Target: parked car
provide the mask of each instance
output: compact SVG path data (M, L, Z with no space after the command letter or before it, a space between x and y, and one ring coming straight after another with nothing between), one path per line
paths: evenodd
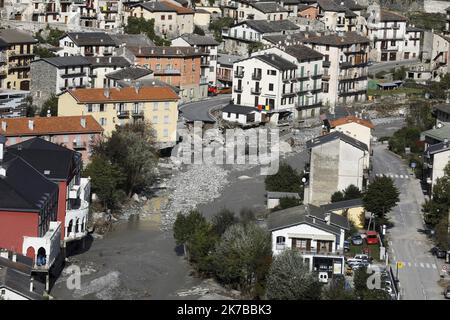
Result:
M353 235L351 239L352 244L355 245L362 245L363 243L363 237L362 239L361 235L357 234L358 235Z
M350 250L350 241L345 240L344 243L344 251L347 252Z
M446 299L450 299L450 286L448 286L444 291L444 296Z
M446 251L436 246L431 249L431 253L437 257L437 258L444 259L446 258Z
M367 235L366 239L366 243L369 245L374 245L379 243L378 234L378 232L374 231L367 231L366 234Z

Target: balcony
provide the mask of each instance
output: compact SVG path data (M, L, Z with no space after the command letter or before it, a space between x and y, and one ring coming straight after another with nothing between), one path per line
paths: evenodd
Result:
M30 67L30 65L28 64L19 64L15 63L17 64L9 64L9 70L14 70L29 69Z
M78 198L71 202L71 209L67 210L65 220L64 241L71 241L83 238L87 235L87 226L89 210L90 188L91 190L90 179L88 178L81 178L79 189L80 190Z
M242 87L234 86L233 89L235 92L242 92Z
M127 110L120 110L117 112L117 116L120 120L121 119L129 118L130 116L130 112Z
M244 74L244 72L242 71L235 71L234 73L234 77L237 78L243 78Z
M323 251L312 248L310 250L306 250L306 248L296 248L296 250L298 250L302 256L310 255L315 256L330 256L339 257L343 255L343 252L340 250L333 251L323 250Z
M262 73L252 73L252 80L261 80L262 77Z
M84 77L86 76L86 72L75 72L73 73L67 73L61 74L61 78L69 78L80 77Z
M156 75L179 75L181 74L181 70L177 69L158 69L160 70L155 70L154 73Z
M144 118L144 111L138 110L133 110L132 113L132 117L135 118Z
M283 92L282 94L282 98L283 97L295 96L297 94L294 92Z
M257 95L261 94L261 88L251 88L251 94Z
M9 57L11 60L11 58L28 57L33 57L34 55L35 54L30 52L26 53L22 52L22 54L20 51L18 52L13 51L9 53Z
M32 237L24 236L23 239L22 253L25 255L33 255L34 259L34 264L33 269L38 270L44 271L49 270L55 261L58 256L60 252L61 226L61 222L54 221L50 222L48 231L41 237Z

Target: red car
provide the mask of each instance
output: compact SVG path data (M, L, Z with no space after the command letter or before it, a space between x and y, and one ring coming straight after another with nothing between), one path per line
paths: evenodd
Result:
M366 242L368 245L372 245L377 244L379 243L378 232L374 231L367 231L366 234Z

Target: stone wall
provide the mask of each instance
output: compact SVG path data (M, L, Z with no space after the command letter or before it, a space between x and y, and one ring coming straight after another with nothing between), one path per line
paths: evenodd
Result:
M40 109L43 103L50 98L52 94L55 94L56 86L56 68L47 63L40 61L36 61L31 64L30 72L31 78L30 93L33 99L33 104L37 106Z

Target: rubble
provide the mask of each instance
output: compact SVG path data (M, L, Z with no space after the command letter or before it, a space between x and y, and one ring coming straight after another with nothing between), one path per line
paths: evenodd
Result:
M186 171L180 172L167 182L167 187L169 195L169 201L167 205L163 207L161 211L162 217L161 216L162 229L166 230L171 228L175 220L178 213L186 214L190 211L196 208L197 205L211 201L220 196L220 192L228 182L227 178L229 171L225 170L222 166L206 164L200 165L192 165L188 166Z

